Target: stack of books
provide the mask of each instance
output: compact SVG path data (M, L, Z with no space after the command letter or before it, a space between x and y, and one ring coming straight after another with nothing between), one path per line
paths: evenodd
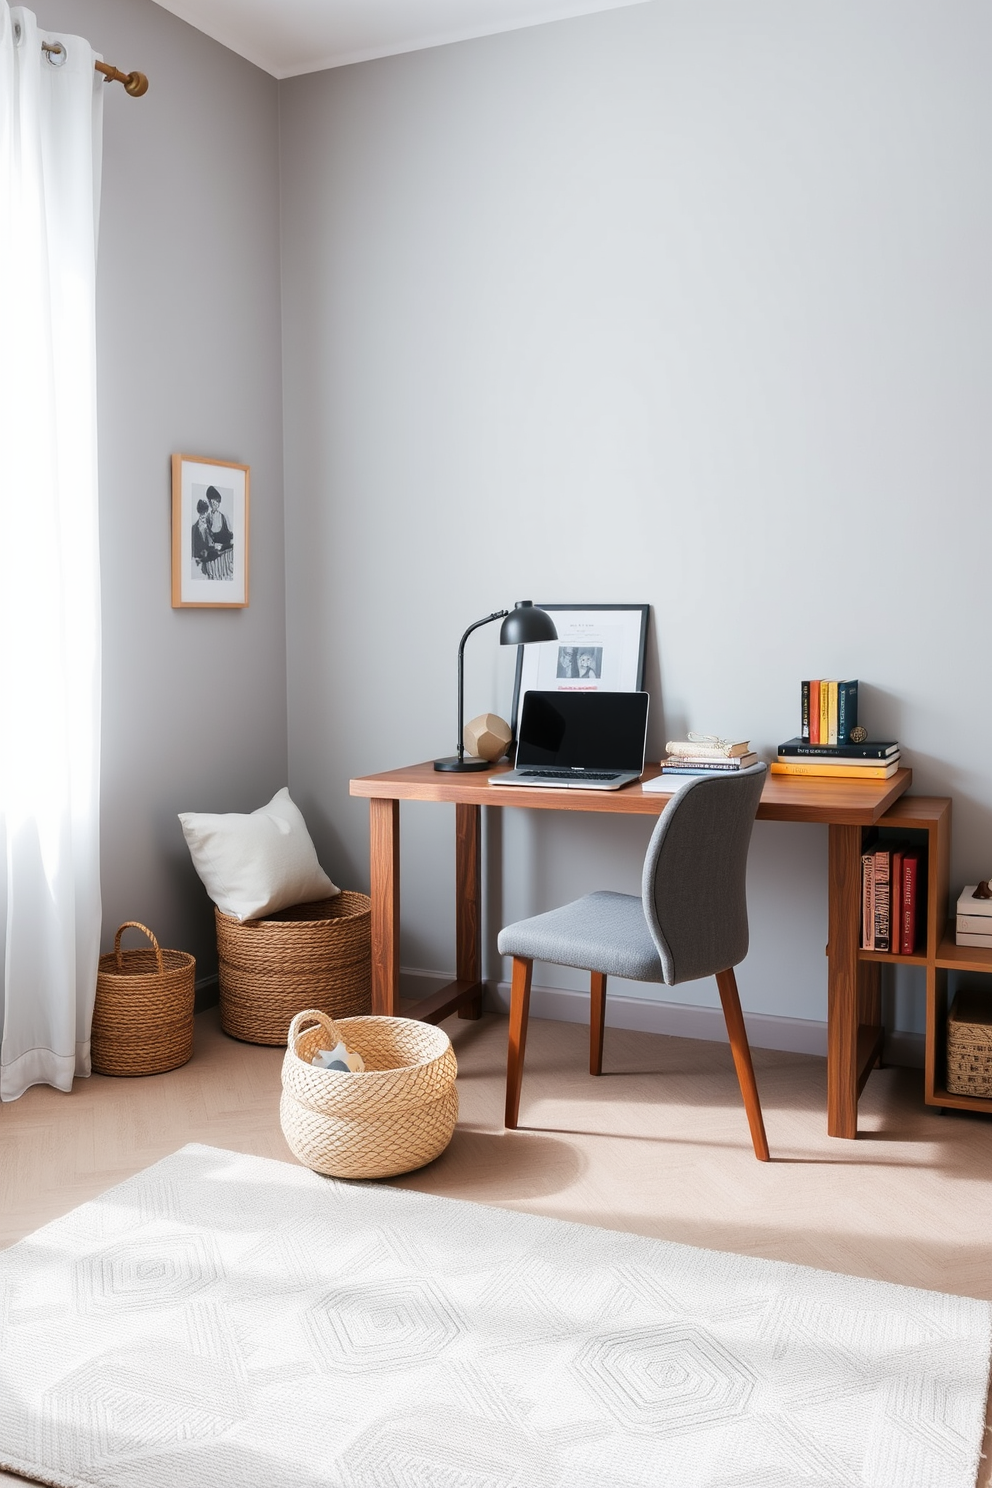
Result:
M851 743L851 734L858 726L858 679L839 681L826 679L804 680L801 684L801 736L806 743L836 746Z
M925 850L912 845L889 842L866 846L862 854L862 925L861 946L866 949L905 955L915 953L918 925L924 922L920 907L925 885Z
M715 736L701 736L682 741L669 741L666 745L666 757L661 763L662 774L693 775L703 775L741 770L758 762L758 755L750 749L750 741L737 741L725 740Z
M853 779L885 779L895 774L900 762L900 749L897 741L868 741L859 744L829 745L812 744L800 736L785 742L779 746L777 758L769 767L775 774Z
M992 898L975 898L976 885L968 885L963 890L957 902L956 913L956 943L963 946L984 947L992 949Z

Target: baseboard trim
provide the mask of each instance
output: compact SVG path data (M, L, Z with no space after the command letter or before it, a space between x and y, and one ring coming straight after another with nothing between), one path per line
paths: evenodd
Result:
M195 981L194 1012L198 1013L217 1005L219 1001L219 981L218 974L214 974Z
M607 1000L606 1026L643 1032L723 1042L728 1038L721 1009L609 994ZM824 1022L756 1013L744 1013L749 1041L753 1047L826 1057L828 1028ZM583 1023L588 1021L588 995L572 990L533 986L531 997L532 1015L551 1020ZM892 1030L885 1035L884 1063L920 1069L924 1064L924 1038L920 1034ZM411 968L401 968L401 994L413 1000L427 995L454 977L450 974ZM486 1006L490 1011L509 1011L509 982L487 982Z

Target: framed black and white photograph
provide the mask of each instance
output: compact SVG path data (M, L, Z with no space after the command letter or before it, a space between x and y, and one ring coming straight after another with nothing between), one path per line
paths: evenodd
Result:
M172 459L172 607L242 608L248 606L249 486L249 466L207 458L173 454Z
M649 605L574 605L540 604L552 616L558 633L558 640L519 646L513 701L514 721L518 719L520 702L525 691L638 691L643 689L644 661Z

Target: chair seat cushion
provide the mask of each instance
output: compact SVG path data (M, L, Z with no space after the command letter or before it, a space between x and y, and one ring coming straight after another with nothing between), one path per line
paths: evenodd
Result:
M498 949L501 954L575 967L636 980L659 982L664 980L662 965L644 915L641 897L608 891L597 891L562 907L512 924L502 929L498 937Z

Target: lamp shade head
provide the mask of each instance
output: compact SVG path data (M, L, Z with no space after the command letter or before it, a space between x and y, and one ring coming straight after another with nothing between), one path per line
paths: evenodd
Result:
M534 605L531 600L517 601L514 608L504 619L500 631L500 645L516 645L557 640L557 630L548 612Z

